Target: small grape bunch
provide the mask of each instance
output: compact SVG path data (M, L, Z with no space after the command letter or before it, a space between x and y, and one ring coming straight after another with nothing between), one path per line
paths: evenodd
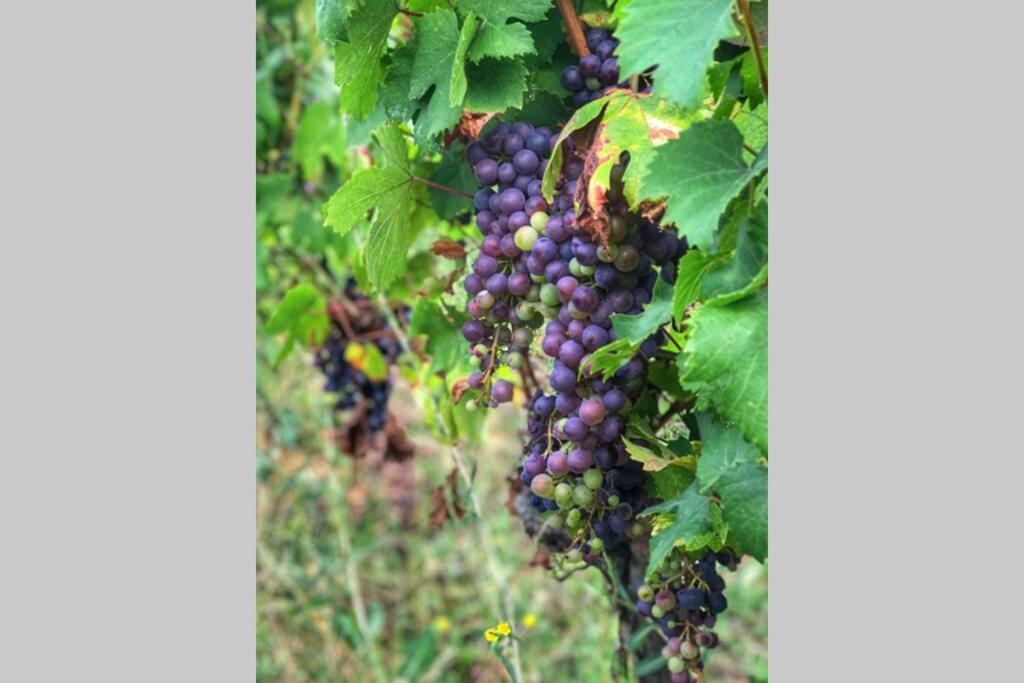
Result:
M731 549L724 548L716 552L708 550L696 561L683 551L674 551L655 574L654 580L640 586L637 592L636 610L642 615L656 620L667 641L662 651L674 681L686 683L691 680L691 674L703 670L702 651L716 648L719 643L719 636L712 631L720 614L726 610L728 602L724 593L726 583L718 573L718 564L735 571L739 559Z
M616 86L627 87L626 83L620 83L620 67L614 53L620 42L611 36L607 30L598 28L591 28L586 35L587 46L590 52L582 57L577 65L566 67L561 74L560 81L564 88L572 93L573 102L578 107L600 97L607 88Z

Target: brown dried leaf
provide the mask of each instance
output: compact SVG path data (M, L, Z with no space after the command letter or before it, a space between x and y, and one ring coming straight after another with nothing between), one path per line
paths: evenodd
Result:
M402 462L412 458L415 452L415 448L413 443L408 437L406 433L393 414L389 414L385 425L384 432L386 436L386 447L384 456L386 460L398 462Z
M453 399L456 404L460 402L463 395L469 388L468 378L463 378L456 381L453 385L451 390Z
M429 518L430 525L435 529L440 529L446 521L454 515L455 518L462 518L465 513L465 508L459 504L457 494L457 469L453 468L448 475L444 484L435 488L431 494L431 512ZM449 503L449 491L450 493L450 506Z
M464 259L467 256L465 250L459 242L446 238L442 238L435 241L430 250L435 254L444 258L452 260Z
M447 149L455 139L461 139L467 142L477 139L485 125L498 113L496 112L482 113L475 113L468 110L463 110L462 116L456 126L453 130L445 134L443 145Z

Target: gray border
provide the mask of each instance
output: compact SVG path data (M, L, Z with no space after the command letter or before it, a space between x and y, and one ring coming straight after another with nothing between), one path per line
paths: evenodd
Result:
M1018 681L1017 615L1022 603L1021 582L1008 571L1019 557L1020 460L1021 305L1020 133L1020 47L1005 32L1018 25L1009 3L773 3L771 11L772 167L770 327L771 425L771 675L776 683L863 681Z
M0 477L0 681L242 681L255 679L254 273L254 3L179 2L169 5L121 1L97 3L24 3L5 13L0 51L3 93L4 238L0 251L2 473Z

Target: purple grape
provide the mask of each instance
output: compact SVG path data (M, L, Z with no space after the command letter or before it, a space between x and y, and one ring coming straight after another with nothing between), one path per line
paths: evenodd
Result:
M474 203L475 207L478 212L488 210L490 197L494 194L493 190L485 187L477 191L474 197Z
M498 266L496 259L485 254L481 254L473 264L473 271L482 278L485 278L497 272Z
M590 51L596 52L601 43L609 39L609 34L607 30L599 28L592 28L587 31L586 38L587 45Z
M563 343L559 351L558 358L569 368L573 370L578 368L583 355L585 351L581 344L571 339Z
M472 296L476 294L484 288L482 278L475 273L471 273L463 280L464 287L468 294Z
M512 163L518 172L524 174L531 174L535 172L540 162L539 156L534 152L528 149L520 149L513 157Z
M576 288L572 293L571 302L581 311L590 312L596 309L599 302L598 295L594 289L585 285Z
M508 292L508 278L502 273L498 272L487 278L486 285L486 290L497 296L501 296Z
M558 320L554 320L547 323L545 330L546 333L559 335L564 337L568 329L565 324Z
M579 68L580 72L584 79L598 76L600 72L602 62L601 58L594 54L588 54L580 59Z
M518 175L516 170L512 163L508 162L501 162L498 167L498 179L500 183L508 184L512 184Z
M550 144L550 134L537 129L526 138L526 148L534 153L539 157L547 157L550 153L551 149Z
M504 214L509 215L515 212L523 210L525 203L525 195L522 191L515 188L509 188L502 191L498 196L498 201L499 207Z
M498 237L493 235L489 235L484 238L481 247L481 251L487 255L496 258L501 255L501 239Z
M569 268L565 261L556 259L547 264L545 268L545 276L549 282L557 283L569 275Z
M580 442L588 433L589 429L585 422L580 417L571 417L566 420L563 430L566 436L571 440L575 442Z
M606 442L613 442L621 436L624 430L624 425L622 419L618 416L607 416L599 426L599 436Z
M579 244L578 248L574 249L573 253L579 263L584 266L592 266L596 265L598 261L597 246L589 242Z
M502 143L502 150L506 156L513 156L525 147L525 140L519 135L513 132L505 137Z
M555 391L562 392L569 392L575 389L577 384L575 374L569 367L555 367L550 374L550 384Z
M491 226L495 220L495 214L489 210L479 211L477 215L477 225L481 231L486 232Z
M480 142L474 141L467 146L466 153L470 166L474 166L481 161L489 157L489 153Z
M517 189L518 189L526 194L530 184L535 178L531 175L518 175L512 185Z
M578 409L581 400L574 392L558 393L555 399L555 409L560 413L564 415L568 415Z
M570 235L568 230L564 225L562 217L555 215L548 219L545 229L545 234L556 243L560 244L566 241Z
M516 296L525 296L529 291L531 284L529 277L521 273L516 272L507 277L507 287L509 292Z
M529 196L540 196L542 193L542 181L538 179L534 179L530 181L526 194Z
M477 390L483 388L484 382L484 377L483 373L479 372L474 372L469 375L468 379L468 383L471 388Z
M502 255L503 255L509 258L514 258L522 253L520 249L516 246L513 234L506 234L500 238L500 248ZM525 290L524 292L520 295L525 294Z
M491 390L491 398L498 403L504 403L511 400L513 393L513 386L508 380L499 379L493 383Z
M474 167L474 174L480 184L486 186L494 185L498 180L498 163L488 158L477 163Z
M558 253L558 248L554 241L546 237L540 237L535 243L531 250L531 254L535 256L539 261L545 265L554 259Z
M487 334L487 330L483 324L475 320L471 320L463 324L462 329L463 335L466 340L471 343L477 343L483 340Z
M569 472L567 455L561 451L555 451L548 456L546 464L548 472L554 476L561 476Z
M614 311L618 313L624 313L632 308L634 304L634 297L631 291L625 290L616 290L609 294L607 300Z
M533 409L540 417L545 418L549 417L555 409L555 398L551 396L541 395L533 402Z
M570 322L566 328L566 336L571 339L581 343L583 332L587 325L584 321L575 319Z
M577 449L569 453L568 458L568 467L570 471L576 474L581 474L590 468L592 464L592 454L588 451Z
M578 280L572 276L567 274L558 279L556 284L559 295L562 302L568 302L572 297L574 292L579 286ZM565 264L561 260L559 263ZM567 265L565 270L568 270Z
M603 346L608 343L608 334L605 329L597 325L591 324L585 328L582 334L582 344L588 350L593 351ZM488 289L491 289L489 284L491 280L488 280Z
M526 212L517 210L508 216L508 224L509 230L513 231L513 232L524 226L529 224L529 218Z
M614 52L617 46L617 42L615 40L607 39L602 41L592 50L596 55L603 60L607 60Z
M532 454L525 459L523 466L523 470L527 472L531 477L531 478L545 471L546 467L546 462L544 458L537 454Z
M613 388L603 395L603 399L604 405L608 412L615 413L619 412L626 406L627 398L621 390Z
M610 86L618 82L620 74L620 68L618 62L613 56L604 60L601 64L599 71L599 76L603 85Z
M583 401L579 409L579 415L581 420L588 425L593 426L601 424L605 417L606 411L602 400L598 398L592 398Z
M601 446L595 449L594 454L595 460L599 468L606 470L610 469L616 465L617 455L614 450L607 446Z
M584 79L578 66L569 66L562 70L560 77L560 81L563 87L571 92L581 91L584 87Z
M564 338L558 335L549 334L544 337L541 345L542 351L548 356L553 358L558 357L560 348L564 342Z
M528 196L525 205L525 213L531 217L538 212L544 212L549 208L546 200L541 196Z

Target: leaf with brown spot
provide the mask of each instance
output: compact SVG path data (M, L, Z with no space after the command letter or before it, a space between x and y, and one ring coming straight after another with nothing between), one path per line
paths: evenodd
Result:
M466 255L465 250L461 244L453 240L446 238L440 238L434 242L431 248L432 253L447 259L454 260L464 259Z
M453 130L445 134L443 144L446 150L455 139L462 139L468 143L478 138L483 128L491 119L497 115L497 112L474 113L468 110L463 110L461 118Z

